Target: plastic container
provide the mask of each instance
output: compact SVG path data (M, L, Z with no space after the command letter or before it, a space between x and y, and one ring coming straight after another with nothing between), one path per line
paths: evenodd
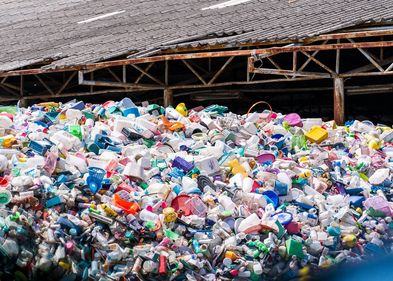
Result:
M89 187L90 191L94 193L98 192L101 188L102 184L102 182L106 174L106 171L103 169L96 167L89 167L88 170L89 175L86 180L86 182Z
M115 205L122 209L126 214L133 214L133 215L138 213L140 209L139 205L136 202L132 201L130 196L129 193L123 190L114 194L114 198L113 198Z
M320 127L314 127L308 131L305 135L306 138L311 142L318 143L318 144L328 138L328 132L324 129Z

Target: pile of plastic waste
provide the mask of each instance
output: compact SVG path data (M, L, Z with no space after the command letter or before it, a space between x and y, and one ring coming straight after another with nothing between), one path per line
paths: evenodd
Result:
M320 118L304 119L295 113L285 115L268 111L239 115L228 112L226 107L217 105L187 109L185 104L166 108L153 104L139 107L126 98L119 102L109 101L101 105L86 104L80 101L73 101L63 104L51 102L34 105L28 108L0 108L0 280L178 280L288 280L348 262L353 263L391 252L393 206L392 202L393 132L392 127L357 121L346 122L345 126L337 126L334 121L324 122Z

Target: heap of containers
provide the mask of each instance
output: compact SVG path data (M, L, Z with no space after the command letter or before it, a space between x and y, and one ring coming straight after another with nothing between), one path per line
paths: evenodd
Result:
M393 131L391 127L364 121L352 121L338 127L333 121L325 122L318 118L303 119L295 113L285 115L268 111L237 115L218 105L187 110L185 103L166 108L153 104L137 107L130 99L126 98L119 102L109 101L102 105L85 104L76 100L63 104L51 102L24 108L0 107L0 250L0 280L115 280L229 280L233 279L270 280L300 277L345 262L361 262L369 257L390 253L392 234L392 205Z

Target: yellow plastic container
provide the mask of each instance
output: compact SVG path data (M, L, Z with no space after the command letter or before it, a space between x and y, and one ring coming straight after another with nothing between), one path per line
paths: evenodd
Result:
M347 234L349 235L345 235L342 239L342 242L346 247L351 248L355 247L357 242L357 238L356 236L352 234Z
M170 223L176 221L177 217L177 215L175 209L171 207L167 207L163 209L164 220L166 223Z
M318 126L315 127L311 128L305 135L306 138L311 142L318 143L318 144L327 139L328 135L328 131Z
M230 161L229 160L228 164L231 169L231 172L234 174L236 174L241 173L245 178L247 175L247 173L244 167L239 163L237 159L234 159Z
M372 139L368 144L368 146L370 149L374 149L376 150L380 148L381 147L381 143L380 141L376 139Z
M5 136L0 138L0 147L1 145L5 148L11 148L13 144L14 144L16 140L14 136L12 135L7 135Z
M180 103L176 106L175 110L179 112L182 115L186 117L188 115L188 111L186 107L185 103Z
M373 136L369 135L365 135L365 137L367 141L368 146L370 149L374 149L376 150L380 148L382 144L381 140L380 140L377 138Z
M59 103L53 102L42 102L44 103L39 103L38 106L47 107L59 107Z

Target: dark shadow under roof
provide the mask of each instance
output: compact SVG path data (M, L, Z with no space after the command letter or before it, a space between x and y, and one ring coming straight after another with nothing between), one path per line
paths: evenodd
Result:
M133 51L142 52L149 50L158 50L169 47L214 45L218 43L234 45L241 43L303 38L331 32L336 30L370 22L385 22L393 19L393 0L213 0L156 0L152 1L132 0L0 0L0 71L7 71L46 61L51 63L45 67L55 68L101 61L128 54ZM225 2L236 4L225 8L203 9Z

